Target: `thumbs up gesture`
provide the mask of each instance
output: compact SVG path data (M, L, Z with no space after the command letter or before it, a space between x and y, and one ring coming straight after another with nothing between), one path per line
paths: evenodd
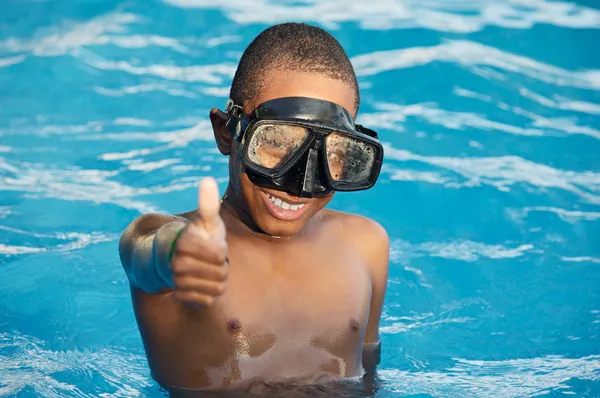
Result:
M171 261L171 269L173 273L174 291L175 297L181 301L191 304L207 307L212 305L218 297L224 293L228 272L228 263L227 259L228 251L225 226L219 214L220 204L220 197L217 182L212 178L205 178L200 182L198 198L198 213L197 218L185 227L176 243Z

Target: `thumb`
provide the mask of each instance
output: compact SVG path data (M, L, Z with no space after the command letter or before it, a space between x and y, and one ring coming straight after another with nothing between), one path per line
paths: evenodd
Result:
M219 213L220 205L220 200L219 189L216 180L210 176L206 178L202 179L199 185L198 198L198 209L199 217L197 223L198 225L203 227L210 236L218 227L221 221Z

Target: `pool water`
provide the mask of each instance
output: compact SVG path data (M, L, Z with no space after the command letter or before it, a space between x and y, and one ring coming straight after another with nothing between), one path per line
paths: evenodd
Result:
M362 92L360 122L380 132L387 156L378 185L368 192L337 195L330 207L371 217L384 225L392 241L389 287L381 327L383 343L380 396L473 397L600 396L600 50L600 3L593 1L441 0L367 1L315 0L289 1L127 0L50 1L2 0L0 6L0 396L87 397L163 396L150 376L132 310L127 282L116 252L119 235L132 219L147 211L182 212L195 207L197 183L202 176L216 176L224 190L227 179L226 158L217 154L207 116L211 107L224 107L237 61L248 42L270 24L292 20L310 21L330 30L346 48L357 71Z

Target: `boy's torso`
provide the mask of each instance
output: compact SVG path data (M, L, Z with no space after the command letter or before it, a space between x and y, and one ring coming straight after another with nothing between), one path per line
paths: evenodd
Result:
M365 257L343 229L343 218L351 216L325 210L300 237L287 241L275 242L254 237L246 232L227 227L230 265L226 291L211 309L192 309L176 301L171 294L149 295L135 289L132 293L136 315L154 378L165 385L195 388L226 388L252 379L312 379L324 373L346 377L361 374L362 344L367 322L371 297L371 280Z

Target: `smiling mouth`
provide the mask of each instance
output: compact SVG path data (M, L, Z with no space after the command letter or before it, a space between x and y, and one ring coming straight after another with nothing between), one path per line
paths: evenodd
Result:
M286 221L293 221L301 218L310 206L311 202L297 198L284 198L261 190L261 193L264 199L267 209L272 216L278 219Z
M306 204L307 203L295 203L297 204L287 202L280 198L265 192L265 193L267 197L275 206L284 210L290 210L295 211L303 208Z

